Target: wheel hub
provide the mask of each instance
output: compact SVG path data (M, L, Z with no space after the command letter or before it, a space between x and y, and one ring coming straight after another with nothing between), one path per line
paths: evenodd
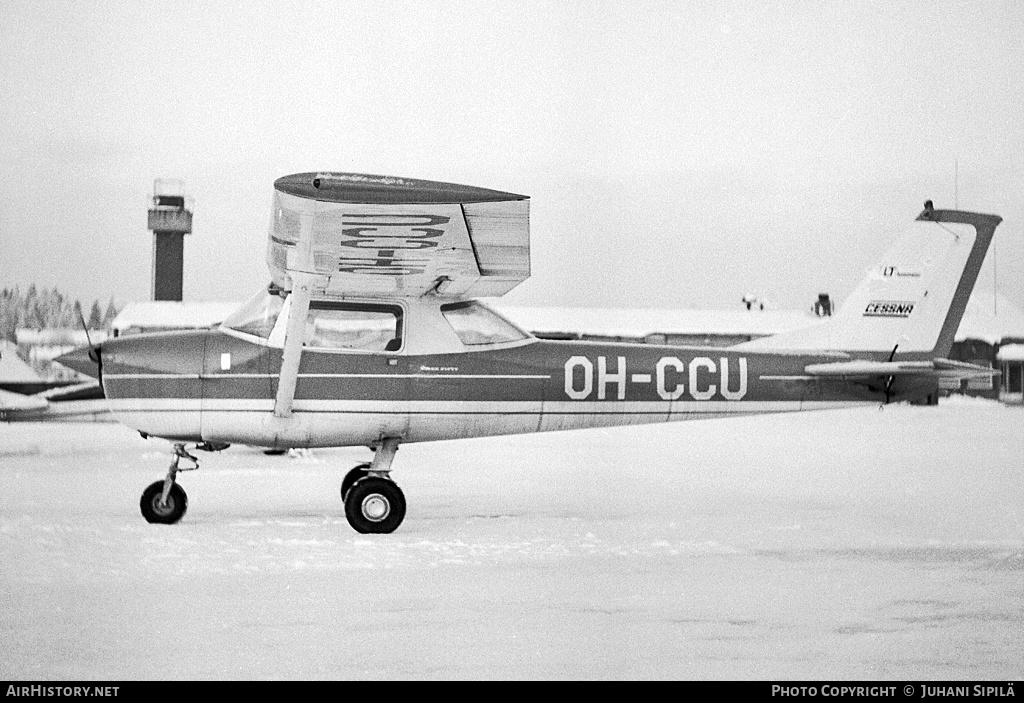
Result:
M390 512L390 503L383 495L374 493L367 496L362 502L361 508L363 516L367 519L374 522L379 522L385 519Z
M173 496L168 496L166 502L161 501L161 495L157 494L153 499L152 504L154 512L162 516L170 515L174 510L175 503Z

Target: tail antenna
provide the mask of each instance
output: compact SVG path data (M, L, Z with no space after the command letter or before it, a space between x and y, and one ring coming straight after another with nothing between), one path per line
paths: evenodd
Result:
M891 389L895 379L895 375L890 375L887 379L885 387L885 392L886 396L885 400L885 404L889 404L891 397ZM899 345L900 344L896 344L889 356L888 362L892 362Z

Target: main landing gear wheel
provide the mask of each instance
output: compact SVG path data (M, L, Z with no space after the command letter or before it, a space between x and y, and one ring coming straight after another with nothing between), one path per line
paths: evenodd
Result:
M177 523L183 516L187 509L187 493L176 483L172 485L166 501L162 501L162 498L165 482L161 480L153 483L144 490L140 502L140 508L143 516L149 523L170 524Z
M340 492L342 499L345 500L349 491L356 482L369 475L368 470L372 464L369 463L361 463L356 466L346 474L341 485Z
M351 526L358 532L384 534L393 532L403 521L406 510L406 503L404 495L400 488L391 480L374 476L367 476L356 481L345 498L346 516Z

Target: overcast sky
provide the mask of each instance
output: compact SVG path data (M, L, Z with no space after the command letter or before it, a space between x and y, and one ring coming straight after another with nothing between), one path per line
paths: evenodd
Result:
M6 2L0 36L0 286L54 285L82 299L146 300L150 294L152 243L145 219L154 177L182 178L195 202L194 233L186 241L185 300L241 300L269 280L264 258L273 179L297 171L336 170L444 180L530 195L534 276L505 298L509 304L736 308L745 292L760 294L778 307L809 307L820 290L842 299L929 197L941 208L954 205L954 163L959 162L959 206L1003 215L996 239L997 271L991 251L981 277L1021 305L1024 292L1024 2L636 2L206 2Z

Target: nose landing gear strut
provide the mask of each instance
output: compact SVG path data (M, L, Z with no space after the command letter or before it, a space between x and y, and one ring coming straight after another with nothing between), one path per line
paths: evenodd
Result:
M176 482L176 476L179 471L191 471L199 468L198 459L186 451L184 443L174 443L174 455L165 480L155 482L146 488L140 499L140 508L143 516L149 523L173 524L179 521L187 511L187 494ZM193 462L193 466L183 467L178 464L183 459Z

